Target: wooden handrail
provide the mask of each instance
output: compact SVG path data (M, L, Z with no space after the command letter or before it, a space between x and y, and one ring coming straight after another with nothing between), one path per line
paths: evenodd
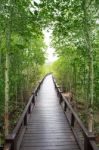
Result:
M83 147L84 145L84 150L99 150L99 149L96 144L95 141L95 135L92 133L88 132L88 130L87 130L82 122L74 110L71 105L68 101L64 96L63 94L62 96L62 93L57 83L56 82L56 81L53 76L53 81L56 89L57 91L57 93L60 99L60 103L64 102L64 110L66 113L67 108L70 110L71 114L71 124L70 122L71 127L73 130L74 132L74 126L75 120L77 122L83 133L84 137L84 144ZM80 145L78 142L79 146L80 146ZM68 117L67 118L68 120Z
M87 130L82 122L74 110L71 105L66 98L62 95L62 100L63 98L64 102L66 102L67 107L71 110L72 114L73 115L75 119L78 123L82 130L84 134L90 138L94 138L95 136L91 133L87 131L89 130Z
M45 78L48 74L46 75L45 76L40 82L39 80L39 83L32 93L32 94L23 112L17 124L13 130L11 134L10 134L6 137L4 146L4 150L18 150L16 147L16 139L23 125L23 127L26 127L28 119L27 119L29 114L31 114L31 111L34 104L35 106L35 96L37 95L38 91L39 90L41 85Z
M95 141L91 140L90 141L90 145L91 145L93 150L99 150L99 149L96 145Z

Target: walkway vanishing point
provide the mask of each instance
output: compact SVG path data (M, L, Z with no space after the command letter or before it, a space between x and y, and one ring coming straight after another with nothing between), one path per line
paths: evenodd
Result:
M95 138L93 134L88 133L88 132L75 112L68 101L62 96L61 92L56 83L52 75L47 75L40 83L31 97L19 121L17 125L11 134L5 139L5 143L4 150L99 150L96 145L95 142Z

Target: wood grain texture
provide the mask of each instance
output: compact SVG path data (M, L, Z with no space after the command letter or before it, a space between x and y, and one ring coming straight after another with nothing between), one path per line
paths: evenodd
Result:
M30 117L29 123L28 123L26 131L23 137L23 139L21 145L20 150L79 150L79 146L78 146L67 120L63 111L60 105L59 104L59 100L56 93L52 79L51 75L50 75L46 77L41 87L36 99L36 103L33 111Z

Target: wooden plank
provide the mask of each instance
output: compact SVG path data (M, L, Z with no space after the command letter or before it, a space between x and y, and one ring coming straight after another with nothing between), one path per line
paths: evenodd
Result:
M77 145L74 143L76 142L70 141L65 142L67 141L60 141L48 142L50 141L46 142L40 142L36 141L38 142L33 143L35 142L25 142L20 146L25 147L44 147L57 146L57 147L60 146L65 146L65 147L67 146L70 147L68 146L72 147L76 147L77 149Z
M63 146L51 146L49 147L22 147L23 150L79 150L79 148L77 147Z
M60 141L69 142L73 142L74 141L75 143L75 139L73 138L56 138L58 139L54 138L45 138L47 139L43 138L35 138L35 139L32 137L27 137L25 138L24 136L24 140L23 138L24 142L35 142L33 143L37 142L42 143L43 142L47 143L45 142L62 142Z

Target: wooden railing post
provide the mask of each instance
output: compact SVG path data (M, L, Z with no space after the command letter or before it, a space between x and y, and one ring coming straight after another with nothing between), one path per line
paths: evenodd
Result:
M27 114L26 112L24 119L24 126L28 125L27 124Z
M61 105L62 101L62 96L61 95L59 96L60 98L59 102Z
M29 115L31 112L31 105L30 103L28 110Z
M67 109L67 105L65 101L64 103L64 109L65 113Z
M71 114L71 126L74 127L75 118L73 114Z
M84 139L84 150L93 150L90 145L88 138L85 136Z
M4 147L0 146L0 150L3 150L3 148Z
M59 103L61 104L63 100L62 94L59 92Z
M37 96L37 89L35 92L35 96Z
M92 145L91 147L90 140L96 141L95 140L95 136L94 135L87 137L89 136L84 135L84 150L93 150Z
M15 142L13 137L10 135L9 134L9 138L8 136L5 141L6 145L5 143L4 148L3 150L15 150L15 146L14 142Z
M35 94L34 93L32 100L32 102L35 106Z

